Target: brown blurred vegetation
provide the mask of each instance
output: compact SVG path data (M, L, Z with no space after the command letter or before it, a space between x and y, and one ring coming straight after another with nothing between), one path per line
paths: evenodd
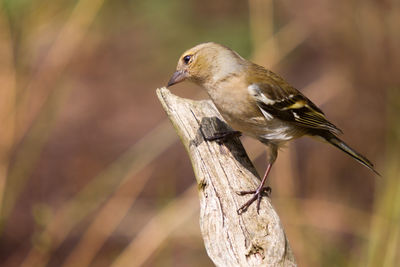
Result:
M200 42L213 41L225 44L246 57L279 73L308 96L325 111L329 119L344 130L344 140L371 159L383 175L381 179L333 147L305 138L294 142L280 153L269 182L273 189L272 200L280 215L300 266L396 266L400 261L400 85L400 3L396 1L314 0L284 1L138 0L61 0L57 1L2 0L0 10L0 199L1 214L0 266L128 266L204 266L212 266L203 246L198 224L198 202L190 163L155 96L155 89L164 85L174 70L179 55L186 49ZM264 148L257 142L243 138L247 151L261 173L265 169ZM173 92L184 97L201 98L206 96L197 86L187 83L171 88Z

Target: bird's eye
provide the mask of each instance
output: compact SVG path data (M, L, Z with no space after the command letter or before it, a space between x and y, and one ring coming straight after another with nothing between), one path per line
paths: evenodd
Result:
M190 61L192 57L191 55L187 55L183 57L183 60L185 64L188 64Z

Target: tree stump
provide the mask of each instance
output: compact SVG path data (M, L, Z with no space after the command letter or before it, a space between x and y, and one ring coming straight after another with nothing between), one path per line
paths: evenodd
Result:
M222 142L208 141L206 137L211 137L215 133L232 130L224 121L214 104L209 100L195 101L178 97L174 95L166 88L157 89L157 95L187 151L192 163L197 182L200 202L200 226L207 253L216 266L296 266L295 260L279 218L272 206L269 198L263 197L261 204L260 214L257 214L255 202L251 205L247 211L238 216L237 210L247 201L250 196L241 196L236 193L240 191L254 190L260 181L258 174L248 157L238 137L226 139Z

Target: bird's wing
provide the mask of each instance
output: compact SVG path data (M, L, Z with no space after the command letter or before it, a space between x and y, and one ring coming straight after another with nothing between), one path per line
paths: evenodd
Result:
M282 84L283 87L278 85L278 83L252 83L248 88L249 92L255 99L258 106L262 112L267 118L272 116L298 125L303 127L316 129L327 130L335 134L339 134L343 132L326 119L324 113L313 103L306 97L297 90L286 83Z

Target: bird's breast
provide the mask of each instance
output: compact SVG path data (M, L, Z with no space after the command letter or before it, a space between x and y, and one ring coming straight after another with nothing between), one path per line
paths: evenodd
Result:
M292 139L302 136L304 133L296 126L278 119L271 116L265 116L258 107L256 102L248 93L246 87L241 90L226 83L225 85L218 88L210 89L209 87L207 90L212 100L223 117L230 126L235 130L240 131L244 134L252 137L264 142L270 142L278 144L283 143Z

